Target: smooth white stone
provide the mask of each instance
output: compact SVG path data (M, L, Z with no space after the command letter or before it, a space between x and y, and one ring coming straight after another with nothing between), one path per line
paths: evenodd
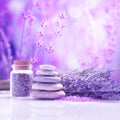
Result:
M41 91L37 91L33 90L30 95L34 98L37 99L55 99L60 98L65 96L65 92L61 90L62 91L53 92Z
M45 76L58 76L60 74L58 72L52 71L44 71L38 70L37 72L36 70L36 75Z
M34 80L34 81L38 82L42 82L45 83L43 82L52 83L57 83L61 81L61 78L59 77L51 77L41 76L37 76L39 77L35 77Z
M35 90L41 90L54 91L61 90L63 87L63 85L59 83L58 84L54 84L40 83L35 83L32 85L32 89Z
M46 71L44 70L49 71L53 71L57 68L56 67L52 65L42 64L44 65L40 65L39 69L40 67L40 69Z

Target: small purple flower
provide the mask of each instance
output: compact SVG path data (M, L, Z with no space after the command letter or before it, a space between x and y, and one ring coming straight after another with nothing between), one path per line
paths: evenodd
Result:
M45 46L47 47L45 48L48 53L50 53L54 51L54 45L53 47L52 42L49 46Z
M38 32L39 37L43 37L45 35L41 32L42 31Z
M59 13L59 17L61 20L65 19L66 16L65 13L61 13L60 15Z
M38 62L38 57L31 57L30 60L33 65L35 63Z
M36 41L35 43L37 47L42 47L42 45L41 41Z

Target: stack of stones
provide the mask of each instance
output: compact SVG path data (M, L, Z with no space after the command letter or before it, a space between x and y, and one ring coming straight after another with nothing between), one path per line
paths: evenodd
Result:
M39 70L37 70L36 75L34 79L34 84L33 82L31 96L36 99L57 99L65 96L65 92L61 89L63 89L63 85L61 83L61 78L57 76L59 75L58 72L55 72L56 68L55 66L49 65L40 65Z

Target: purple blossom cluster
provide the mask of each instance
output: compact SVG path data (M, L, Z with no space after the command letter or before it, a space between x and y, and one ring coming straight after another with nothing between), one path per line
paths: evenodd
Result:
M75 95L76 96L88 97L100 99L111 100L120 100L120 82L116 81L114 81L111 79L111 75L112 71L107 69L106 70L104 69L89 68L82 71L78 70L72 71L61 75L62 81L63 86L64 84L64 89L66 93L67 96Z
M3 32L2 31L2 36L0 39L0 75L2 75L3 68L7 69L6 68L7 64L6 60L11 62L11 55L10 50L12 53L13 59L30 59L36 71L39 65L45 63L50 64L54 64L59 69L63 71L73 69L80 67L81 68L88 67L95 67L97 68L106 66L107 67L119 65L120 58L119 55L120 48L119 46L120 40L119 42L120 34L120 4L119 0L110 0L109 2L106 0L93 1L85 0L86 1L79 0L75 1L75 0L68 1L70 0L29 0L25 1L17 0L18 1L13 0L7 1L0 0L0 28ZM92 76L85 78L80 79L87 79L87 82L91 80L91 79L95 81L97 78L97 83L99 78L95 77L96 72L93 76L93 73L92 71ZM99 77L104 81L107 79L104 77ZM102 85L102 89L106 89L106 86ZM89 90L95 89L95 84L94 86ZM94 85L89 83L88 87ZM11 42L14 48L10 47ZM5 62L5 65L1 64ZM112 89L110 86L108 89ZM52 53L54 54L47 54ZM89 87L86 88L89 89Z
M12 58L12 53L10 44L7 38L7 37L2 29L0 29L0 79L9 79L9 73L11 69L10 70L11 66Z
M43 2L39 0L36 1L30 0L25 7L25 9L21 14L21 23L23 27L22 39L21 40L20 44L20 48L19 52L20 58L29 59L30 59L31 63L34 64L38 63L41 56L40 57L40 52L43 51L47 51L47 53L51 53L55 50L54 41L57 37L61 37L62 35L62 31L65 26L64 20L65 21L66 15L64 12L60 12L56 11L56 12L49 11L53 9L48 10L47 6L52 6L52 2L54 1L49 2L43 1ZM25 46L27 46L26 45L30 47L30 50L32 46L34 46L34 50L30 51L28 51ZM29 56L25 55L26 54L30 54ZM45 11L42 11L42 9L45 9ZM31 52L31 55L30 53L28 52ZM55 9L54 6L53 8ZM45 12L47 13L44 13ZM29 42L30 41L32 42Z
M20 27L15 31L15 35L18 42L17 43L18 57L21 59L30 59L34 67L38 67L39 64L45 63L54 64L59 68L63 70L71 69L79 67L101 67L105 66L110 67L108 66L119 64L119 56L117 55L119 50L119 30L120 26L119 21L120 1L111 0L108 4L106 4L107 0L101 0L96 2L87 0L86 1L78 0L77 1L71 0L72 1L64 0L65 1L57 0L59 1L53 0L48 1L44 0L28 0L30 1L24 1L23 9L19 10L20 14L20 19L16 27ZM23 3L19 0L18 0L21 5ZM53 53L52 55L47 53ZM64 62L63 60L64 57Z
M0 80L8 80L10 75L8 74L10 74L12 59L16 57L16 51L14 51L15 49L14 42L13 44L14 37L13 39L12 23L13 21L12 20L13 16L12 18L12 12L10 11L9 10L8 6L10 1L4 0L6 1L0 0Z

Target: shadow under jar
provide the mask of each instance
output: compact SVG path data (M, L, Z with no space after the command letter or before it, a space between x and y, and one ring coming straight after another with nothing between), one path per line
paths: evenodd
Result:
M13 69L10 74L10 90L11 96L18 97L25 97L30 95L30 93L32 86L33 75L32 66L29 61L25 60L14 60L12 67Z

